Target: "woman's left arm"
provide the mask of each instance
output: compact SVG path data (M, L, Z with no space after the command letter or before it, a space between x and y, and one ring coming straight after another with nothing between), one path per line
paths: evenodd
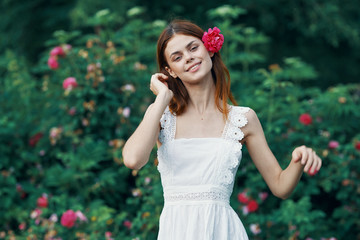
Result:
M283 170L268 146L261 124L256 114L252 109L246 115L248 119L248 123L243 129L245 136L245 144L254 163L267 184L274 195L285 200L292 193L301 177L302 173L305 172L312 174L320 169L322 163L321 160L313 150L304 146L298 147L292 152L292 158L287 168Z

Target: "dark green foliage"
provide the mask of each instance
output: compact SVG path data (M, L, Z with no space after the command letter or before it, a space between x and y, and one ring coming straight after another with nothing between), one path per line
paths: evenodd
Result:
M43 43L50 37L52 32L60 28L67 28L70 22L68 17L68 13L73 6L74 1L58 0L52 1L38 0L30 1L6 0L0 2L0 13L1 17L0 28L2 35L0 42L0 52L3 52L7 48L16 49L17 53L30 59L37 59L39 52L44 50L44 46Z

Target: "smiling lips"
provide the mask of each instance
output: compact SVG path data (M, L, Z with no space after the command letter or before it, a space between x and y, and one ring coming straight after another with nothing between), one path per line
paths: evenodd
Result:
M199 69L201 62L197 62L199 63L196 63L190 66L186 71L193 72L197 71Z

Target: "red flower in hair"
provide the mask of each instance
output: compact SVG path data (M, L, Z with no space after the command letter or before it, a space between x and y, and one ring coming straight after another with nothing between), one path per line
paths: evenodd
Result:
M218 52L221 48L223 44L224 40L224 37L221 33L220 35L220 30L216 27L212 28L214 29L209 28L208 31L209 32L204 32L202 39L207 50L214 53Z

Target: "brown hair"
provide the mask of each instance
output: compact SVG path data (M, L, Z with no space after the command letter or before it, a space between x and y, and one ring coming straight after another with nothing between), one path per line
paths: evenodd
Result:
M159 70L162 73L168 76L167 82L170 90L173 90L174 95L169 105L170 111L178 115L182 114L185 110L189 99L189 95L182 81L172 78L170 75L165 69L168 65L164 54L168 41L176 34L181 34L196 37L200 39L202 38L204 31L198 26L190 21L182 20L174 20L164 29L159 38L157 44L157 59ZM221 105L218 100L216 103L217 108L222 112L225 119L227 118L229 111L227 104L228 98L236 106L236 102L230 90L230 75L228 70L222 60L219 52L216 52L212 58L213 66L211 70L215 85L215 99L221 99Z

